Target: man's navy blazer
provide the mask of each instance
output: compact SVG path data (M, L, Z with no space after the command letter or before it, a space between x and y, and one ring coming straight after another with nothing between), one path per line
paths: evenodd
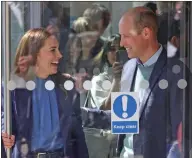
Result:
M143 158L166 158L169 147L173 141L177 138L176 136L179 123L182 121L182 108L184 104L184 99L183 94L184 90L178 87L178 82L183 80L179 79L185 79L189 84L189 80L184 77L183 73L185 68L187 73L191 78L190 70L179 59L167 57L167 50L163 49L154 67L149 80L149 87L145 91L144 97L141 103L139 112L140 116L139 123L139 134L135 134L133 138L133 149L135 155L143 155ZM136 74L137 66L137 59L131 59L124 65L122 78L121 79L121 86L124 92L128 92L132 90L132 88ZM119 135L117 149L117 155L119 155L123 148L123 142L126 135ZM166 83L168 84L168 88L162 89L160 88L159 84L162 84L166 87ZM190 103L185 102L185 106ZM188 85L185 89L189 89Z

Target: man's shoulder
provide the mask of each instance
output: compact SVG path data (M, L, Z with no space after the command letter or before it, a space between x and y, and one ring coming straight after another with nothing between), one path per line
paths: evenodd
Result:
M123 69L126 70L131 66L133 66L137 61L137 59L135 58L131 59L130 59L124 64Z

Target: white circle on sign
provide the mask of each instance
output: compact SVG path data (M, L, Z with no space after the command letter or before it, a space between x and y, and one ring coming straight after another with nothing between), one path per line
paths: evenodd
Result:
M74 87L74 83L72 81L68 80L69 81L65 81L64 86L65 89L68 90L72 90Z
M16 89L16 83L12 80L10 80L7 84L7 85L8 90L12 90L11 91Z
M26 88L31 91L34 90L36 85L34 81L28 81L26 84Z
M46 89L50 91L54 89L55 85L53 81L49 80L50 81L46 81L45 86Z

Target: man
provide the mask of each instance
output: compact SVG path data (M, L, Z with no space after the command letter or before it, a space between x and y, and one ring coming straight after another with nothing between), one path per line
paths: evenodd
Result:
M180 30L180 20L175 20L174 18L171 22L171 25L169 29L169 35L167 46L168 56L174 56L178 58L179 58L181 54L180 53L179 48L180 50L180 35L182 40L184 37L183 31L182 33Z
M182 96L183 90L177 86L178 82L183 78L182 73L183 75L184 65L179 60L172 58L167 58L167 52L158 42L157 38L158 24L156 15L151 11L144 7L136 7L125 13L120 20L119 25L119 32L121 35L121 46L125 47L128 53L128 57L131 58L124 66L121 78L121 92L138 92L139 96L139 134L131 135L130 134L124 135L120 135L117 149L117 153L121 153L120 158L165 158L170 145L176 140L176 135L178 126L181 121L182 117L181 111L183 100ZM172 70L175 65L180 66L180 72L175 74ZM145 85L144 83L150 83Z

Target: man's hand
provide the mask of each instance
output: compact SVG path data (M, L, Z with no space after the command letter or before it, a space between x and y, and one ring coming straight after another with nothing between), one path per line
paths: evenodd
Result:
M2 137L4 145L5 148L8 149L12 148L15 143L15 136L13 135L9 136L7 133L2 133Z
M120 80L121 78L122 71L123 69L123 65L119 62L115 62L112 67L113 71L114 79Z

